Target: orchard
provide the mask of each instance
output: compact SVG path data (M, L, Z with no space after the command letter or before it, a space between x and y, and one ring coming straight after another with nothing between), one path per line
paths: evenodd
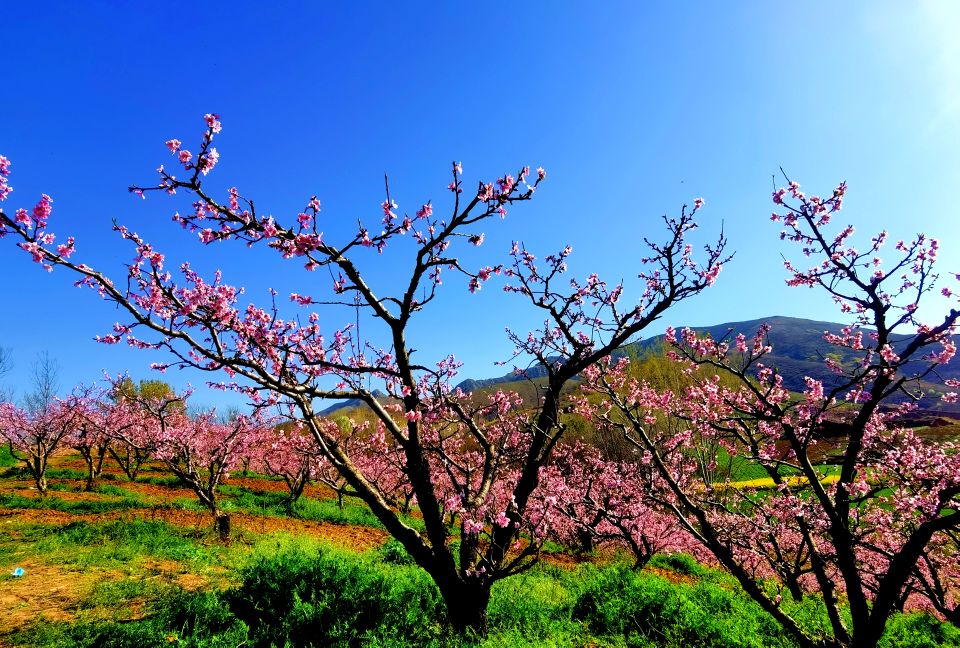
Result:
M660 553L684 553L725 570L797 646L877 647L892 615L921 608L956 624L958 567L954 552L960 527L960 456L954 443L929 444L898 424L899 418L930 399L930 383L940 386L937 398L955 402L957 381L939 381L938 370L953 359L957 309L933 323L917 319L919 303L934 290L951 297L935 272L939 242L924 235L893 244L880 232L860 250L852 246L853 228L834 228L847 189L843 183L825 197L805 195L794 181L772 194L782 238L798 245L802 261L787 261L788 284L825 291L849 325L825 341L845 351L841 359L825 357L835 381L808 379L803 394L791 393L764 359L771 352L766 329L724 340L667 328L666 339L679 381L673 388L654 383L620 353L637 336L662 333L656 323L672 308L710 288L731 256L723 233L696 254L689 240L703 206L701 198L664 220L660 236L651 236L636 269L640 294L596 276L569 277L570 246L541 258L523 243L479 266L466 263L462 250L484 244L484 232L547 188L546 170L523 167L492 180L468 183L459 164L452 164L446 199L404 211L386 194L379 222L361 223L346 241L327 240L316 195L295 214L274 217L236 186L220 196L206 185L220 158L220 116L208 113L196 147L171 138L156 182L129 189L145 199L187 195L191 208L173 218L202 247L265 247L307 272L313 291L284 292L305 316L285 319L277 305L256 306L219 272L205 278L188 264L168 269L164 254L122 223L114 229L133 254L125 276L113 278L81 261L82 237L55 227L52 198L44 194L34 207L0 211L0 233L45 270L66 273L124 314L100 342L129 344L155 356L157 370L188 369L212 374L212 382L249 398L250 414L190 413L184 394L144 395L117 380L99 395L79 395L30 413L6 402L0 410L0 431L44 495L46 462L60 447L70 444L84 455L92 489L108 452L138 466L148 457L160 462L195 493L223 542L231 540L231 518L218 499L222 484L243 465L284 480L292 508L309 482L321 482L336 493L341 510L345 496L358 498L438 589L453 636L485 636L493 587L535 568L548 542L588 554L602 547L623 548L638 571ZM467 394L453 385L459 366L454 354L430 365L417 354L411 323L431 316L441 290L475 291L494 284L542 318L543 327L529 332L507 331L517 357L542 375L531 398L505 388ZM393 293L369 280L357 258L389 253L404 286ZM834 465L814 460L810 451L839 412L849 424ZM740 486L717 466L734 459L761 468L770 484L761 490ZM573 437L574 420L626 446L619 456ZM319 410L327 400L361 402L367 418L332 420ZM814 595L828 623L813 627L788 605ZM350 317L331 323L344 307L373 318L380 331L362 336ZM0 156L0 200L9 199L11 162ZM893 247L892 260L879 260L884 246Z

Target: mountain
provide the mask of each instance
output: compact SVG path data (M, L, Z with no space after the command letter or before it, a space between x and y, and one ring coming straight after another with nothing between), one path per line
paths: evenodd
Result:
M841 362L854 360L855 354L828 344L823 337L824 331L839 334L844 324L780 316L772 317L739 322L731 322L704 327L693 327L700 335L708 333L715 339L728 339L732 342L736 335L743 333L749 340L763 323L769 324L768 342L774 348L765 358L764 363L777 369L783 378L785 387L792 391L802 391L805 387L805 376L822 381L826 389L836 384L839 378L827 369L824 360L829 353ZM456 386L466 392L498 385L503 385L545 377L547 371L538 365L519 372L512 371L498 377L479 379L466 379ZM625 345L613 355L639 356L664 344L664 335L659 335ZM938 368L938 375L944 379L960 379L960 358L958 361ZM943 412L960 413L960 404L949 405L932 398L923 407ZM342 409L363 405L361 400L337 402L320 413L326 416ZM924 384L925 389L944 389L936 384ZM895 350L904 344L907 337L893 344ZM960 339L954 339L960 346Z
M365 405L361 399L349 399L347 400L335 401L332 405L318 412L322 416L329 416L334 414L341 410L357 408ZM376 389L373 394L379 401L384 401L388 398L386 393Z
M838 377L829 371L824 362L828 353L842 361L851 361L855 356L854 352L845 351L826 342L823 337L825 330L838 335L844 324L780 316L766 318L739 322L731 322L704 327L693 327L700 335L708 334L715 339L728 339L732 342L738 333L751 338L762 324L769 324L768 342L774 348L765 358L764 363L777 369L783 378L785 386L792 391L802 391L805 387L804 377L809 377L822 381L827 388L838 383ZM519 374L512 372L496 378L463 380L458 386L465 391L473 391L479 388L545 376L545 370L539 365ZM663 344L664 336L660 335L628 344L622 348L614 355L640 355ZM960 379L960 362L955 362L937 369L941 379ZM926 406L943 411L960 412L960 406L952 406L931 400ZM892 344L895 350L904 344L907 337ZM924 385L931 388L935 385Z

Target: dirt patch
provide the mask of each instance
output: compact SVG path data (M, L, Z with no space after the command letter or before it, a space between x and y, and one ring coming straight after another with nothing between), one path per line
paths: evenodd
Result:
M295 535L300 534L328 540L334 544L358 551L379 547L387 540L388 535L385 531L368 527L247 514L235 513L231 517L235 532L241 535L244 531L259 534L264 534L282 531ZM83 521L88 523L119 520L132 520L136 519L162 521L176 527L206 531L212 526L212 519L206 512L165 508L138 508L97 514L80 514L38 509L12 509L0 510L0 524L23 524L64 525L74 522Z
M44 509L0 509L0 521L7 524L20 523L48 525L64 525L79 521L95 522L100 520L111 519L110 515L96 514L76 514Z
M674 584L679 584L692 585L696 584L697 580L691 576L680 574L670 570L648 565L643 568L643 571L659 576Z
M139 567L150 575L147 579L154 578L174 584L184 591L193 592L215 585L220 586L226 586L231 583L227 570L221 567L213 568L205 571L204 575L199 575L189 566L174 560L165 559L147 558L140 562Z
M78 604L89 587L88 579L55 566L41 564L31 560L27 560L18 565L24 569L24 576L17 578L5 574L0 580L0 609L3 613L0 617L0 635L6 634L15 629L23 626L40 616L51 621L69 621L74 617Z
M555 552L549 553L540 553L540 562L565 569L574 569L579 565L585 563L594 563L601 559L597 556L581 555L576 555L568 553Z
M232 516L235 527L261 534L283 531L293 534L302 534L324 539L344 548L361 551L381 546L389 536L385 531L362 526L344 525L322 522L263 516L244 515L239 514Z
M190 488L178 485L163 485L138 481L136 482L125 481L122 483L113 484L118 487L137 495L162 500L166 500L180 498L192 498L196 496Z

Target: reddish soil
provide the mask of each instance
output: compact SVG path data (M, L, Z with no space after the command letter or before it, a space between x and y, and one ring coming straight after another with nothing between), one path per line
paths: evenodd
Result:
M696 579L688 575L679 574L675 572L653 566L647 565L642 570L664 578L670 582L676 584L683 584L692 585L696 583Z
M283 531L293 534L303 534L328 540L333 544L354 550L361 551L382 545L388 537L386 531L360 526L334 524L330 523L236 513L231 516L234 529L241 539L244 531L261 534ZM78 521L94 522L137 519L160 520L181 528L191 528L204 531L212 525L210 517L205 512L163 508L135 508L98 514L77 514L41 509L12 509L0 510L0 521L5 522L63 525Z
M4 578L0 590L0 635L22 626L40 616L53 621L67 621L73 619L77 605L93 582L83 575L66 571L60 567L38 563L28 559L19 565L24 569L25 575L21 578ZM0 638L0 646L4 645Z

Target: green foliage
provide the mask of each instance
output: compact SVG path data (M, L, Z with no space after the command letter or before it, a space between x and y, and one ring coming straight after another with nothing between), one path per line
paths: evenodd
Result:
M31 475L24 466L15 459L12 460L17 463L11 465L1 472L0 473L0 478L6 479L25 480L31 479ZM9 453L7 446L3 446L8 455L12 457Z
M176 476L167 474L162 476L138 476L138 482L172 488L181 488L186 486L186 484L183 480ZM146 468L143 469L145 472Z
M100 494L121 497L131 497L131 493L122 487L110 484L101 484L94 485L93 492ZM114 477L112 474L110 477Z
M378 551L379 556L385 563L397 565L413 565L414 561L401 542L391 537Z
M13 457L8 444L0 444L0 468L4 468L14 466L18 463L16 458ZM6 476L6 472L4 472L1 476Z
M349 500L345 501L342 511L338 506L335 500L319 500L307 497L300 497L293 507L293 514L297 517L305 520L329 522L336 524L362 525L382 529L383 527L366 505Z
M45 474L48 479L81 480L86 480L87 476L86 471L79 470L68 468L48 468Z
M129 601L139 599L157 599L170 588L155 581L142 578L126 578L117 580L104 580L95 584L88 595L78 606L82 609L96 609L101 610L115 608L119 608L122 612L126 612L126 605Z
M652 567L656 567L668 570L680 575L698 577L705 579L716 573L697 562L696 559L688 554L678 553L670 553L668 554L658 554L653 556L649 563Z
M102 500L65 500L57 497L37 498L26 497L13 493L0 493L0 508L19 509L53 510L77 514L100 514L115 511L126 510L144 506L143 501L133 495L126 493L119 499Z
M274 556L256 560L242 572L242 586L225 594L235 615L251 628L251 646L286 646L366 645L374 638L381 645L389 644L426 645L439 639L444 610L439 593L429 577L417 568L388 565L342 551L323 549L316 554L295 550L286 550Z
M280 491L254 492L246 488L230 485L221 485L219 491L223 507L230 512L239 511L260 515L267 515L282 516L287 515L288 511L286 505L287 493Z
M894 615L888 622L885 633L879 644L880 648L926 648L932 646L943 648L960 648L960 628L940 621L927 614L911 613Z
M78 521L59 527L35 526L22 530L23 539L36 541L32 548L37 554L56 559L60 564L89 565L126 564L146 556L180 561L205 562L205 552L180 530L162 521L132 520L128 521L117 520L97 523Z
M567 647L571 646L675 648L690 646L710 648L795 647L795 643L723 573L680 555L655 557L652 564L685 579L678 584L656 575L619 566L603 567L584 565L572 570L542 564L525 573L495 584L489 608L490 635L482 640L466 640L449 635L444 628L445 609L435 585L420 568L397 563L400 548L390 543L380 550L361 555L290 536L272 536L259 542L239 575L241 584L225 591L183 593L170 586L153 585L146 579L96 584L81 609L118 607L131 599L148 601L146 617L121 623L105 620L70 623L39 622L3 639L16 645L136 648L143 646L187 646L201 648L252 647L367 646L375 647L430 646L452 648ZM116 525L69 525L58 531L63 543L101 543L109 541L177 559L178 552L165 544L178 541L173 529L145 523L125 532ZM881 648L960 647L960 630L922 613L893 616ZM822 603L813 595L800 603L783 603L814 632L826 623ZM148 535L168 538L151 545Z
M627 646L644 646L677 647L694 645L706 648L792 646L793 642L774 621L746 597L709 582L701 581L695 585L673 584L663 578L621 567L596 571L585 585L572 610L573 619L584 621L593 632L602 635L621 636Z
M496 628L496 634L523 636L529 641L537 640L536 645L544 645L552 639L573 634L581 634L584 630L582 625L571 621L571 613L580 585L576 572L542 565L531 571L495 584L488 609L488 616L491 627Z
M57 623L36 624L13 634L10 638L15 645L56 647L63 646L75 646L79 648L128 648L174 646L181 648L233 648L246 644L247 628L233 616L221 596L211 593L194 594L170 593L151 606L151 614L146 618L129 623L90 622L73 624Z

